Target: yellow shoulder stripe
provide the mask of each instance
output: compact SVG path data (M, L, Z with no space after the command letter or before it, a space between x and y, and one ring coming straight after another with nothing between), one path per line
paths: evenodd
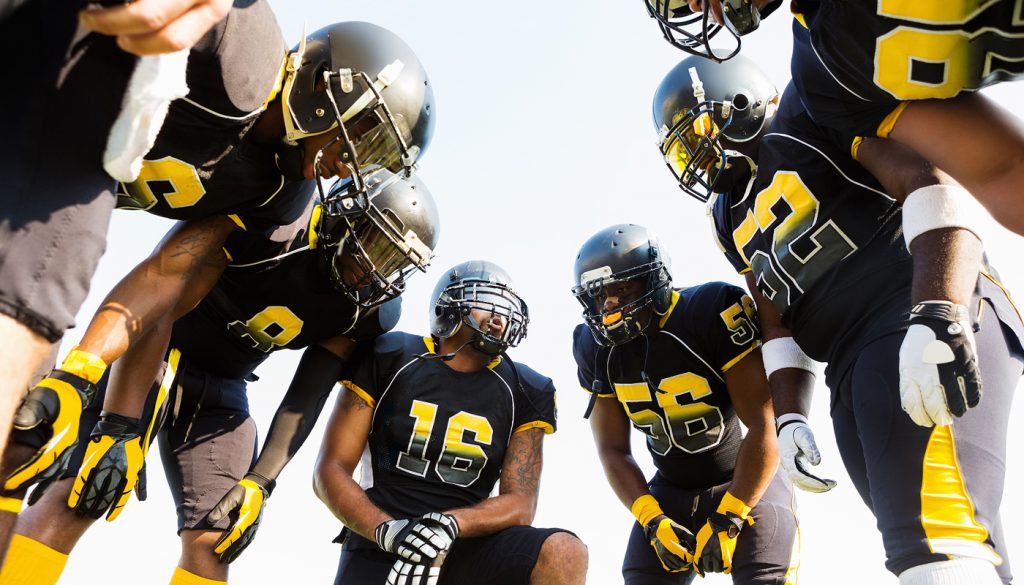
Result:
M883 120L880 124L876 132L877 136L880 138L888 138L895 126L899 117L907 106L908 106L909 102L905 101L898 104Z
M358 396L372 408L375 407L375 401L368 393L353 382L349 380L341 380L340 383L348 390L353 392Z
M531 421L533 422L526 423L519 426L514 429L513 434L533 428L540 428L544 430L545 434L551 434L555 432L555 430L551 424L543 421Z
M748 348L721 367L721 370L723 373L727 371L751 352L761 346L761 341L757 340Z

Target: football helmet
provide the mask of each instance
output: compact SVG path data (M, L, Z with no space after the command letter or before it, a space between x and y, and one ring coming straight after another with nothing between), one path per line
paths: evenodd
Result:
M657 238L644 227L632 224L619 224L601 230L585 242L577 255L574 268L575 282L572 292L584 308L583 315L585 322L599 344L605 346L621 345L639 337L649 324L649 320L641 320L641 310L650 305L656 315L665 315L671 306L672 278L670 272L670 260L662 249ZM638 294L611 308L604 308L605 287L635 280L642 282L644 287Z
M432 335L438 338L451 337L465 324L474 330L473 338L469 345L485 355L496 356L515 346L526 336L529 319L527 303L514 291L512 280L505 270L492 262L480 260L472 260L456 265L443 274L433 291L429 315ZM505 317L506 325L500 336L494 336L477 322L471 313L471 309L481 309Z
M332 285L360 307L371 307L396 297L404 291L406 279L417 271L424 272L432 259L440 231L440 222L436 203L423 182L414 174L394 173L387 169L377 169L365 177L365 189L354 189L354 181L340 180L333 185L328 196L320 205L320 218L315 221L316 245L326 256L329 275Z
M767 16L781 4L781 0L772 0L760 9L755 8L753 0L717 0L720 4L725 27L718 23L711 11L711 0L703 0L701 12L693 12L690 8L687 0L644 0L649 15L656 20L665 40L675 47L693 55L719 62L728 60L739 53L741 46L741 37L757 29L762 18ZM726 45L714 49L711 45L711 41L724 27L731 37Z
M713 192L726 192L738 181L748 180L754 167L753 159L739 151L748 151L767 129L777 109L779 93L767 76L750 60L742 55L728 61L718 63L695 57L686 57L668 73L656 91L653 103L653 120L659 135L659 147L666 164L684 191L705 203Z
M325 150L342 140L341 161L350 168L356 189L361 187L365 168L384 167L396 173L404 169L408 173L427 147L433 134L435 119L434 96L425 69L411 48L394 33L371 23L351 21L333 24L309 35L287 56L282 93L282 103L287 143L339 129L338 136L323 146L316 158L316 169ZM321 196L325 190L318 177Z

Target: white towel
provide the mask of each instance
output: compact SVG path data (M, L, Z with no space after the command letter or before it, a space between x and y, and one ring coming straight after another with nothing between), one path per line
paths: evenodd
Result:
M185 96L188 92L186 73L189 51L185 49L173 53L141 57L138 61L125 93L120 114L112 126L104 155L104 169L114 179L123 182L135 181L141 170L143 157L152 148L172 101Z

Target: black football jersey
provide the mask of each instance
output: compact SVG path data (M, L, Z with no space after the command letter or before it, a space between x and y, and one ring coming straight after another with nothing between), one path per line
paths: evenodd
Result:
M258 231L270 225L286 224L302 211L305 198L316 186L312 181L289 181L278 170L274 148L251 141L249 132L268 102L279 89L283 63L287 48L273 13L265 0L237 2L226 18L213 28L190 52L187 73L189 92L186 97L173 102L153 148L146 154L138 180L119 186L118 207L125 209L142 209L170 219L190 219L230 214L243 229Z
M739 288L719 281L673 291L671 309L661 320L661 327L657 332L618 346L600 347L585 324L578 325L574 332L574 353L580 386L602 398L619 400L634 427L646 435L648 448L659 472L681 487L704 487L729 481L734 471L742 434L724 379L724 373L760 344L760 332L752 300Z
M854 93L866 99L889 98L904 100L953 97L963 90L972 90L1024 75L1024 3L1020 0L945 0L938 2L914 0L800 0L796 3L811 34L811 40L822 61Z
M341 335L357 340L371 339L393 328L400 316L401 302L398 298L368 310L359 308L333 287L329 280L319 251L311 237L314 204L310 199L305 214L293 223L279 228L266 237L239 231L230 236L225 248L232 260L213 289L196 308L175 323L171 343L208 371L226 377L241 377L249 374L274 351L281 349L298 349Z
M361 362L351 379L341 382L374 408L372 425L362 464L362 485L373 503L394 517L414 517L425 513L474 505L488 497L498 480L512 433L531 428L541 428L550 433L556 429L555 389L550 379L521 364L499 359L477 372L456 372L440 360L423 357L434 353L433 339L395 331L377 338L372 355Z

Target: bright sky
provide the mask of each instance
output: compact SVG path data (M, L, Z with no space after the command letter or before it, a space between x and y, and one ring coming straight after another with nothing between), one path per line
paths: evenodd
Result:
M571 351L571 331L580 318L580 307L570 293L573 260L579 245L596 230L621 221L644 224L659 234L672 256L677 287L718 279L742 284L713 243L702 207L679 190L658 156L650 110L654 87L683 54L665 43L639 0L481 2L393 0L272 0L287 40L297 42L306 21L309 32L338 20L367 20L394 30L416 50L434 83L439 119L435 137L420 172L439 203L444 226L433 269L411 280L399 329L426 333L428 296L440 271L465 259L482 258L498 262L514 277L531 310L529 337L511 355L554 379L559 392L559 431L546 439L545 468L536 525L571 528L590 546L589 584L621 584L620 565L632 517L606 484L583 413L587 398L578 386ZM341 526L311 492L311 476L324 420L282 475L254 544L232 565L232 583L333 583L339 547L330 543ZM828 390L820 384L811 418L824 459L819 472L840 482L829 494L799 493L802 546L801 578L804 583L896 583L882 565L885 556L871 515L856 494L837 454L827 410ZM116 523L99 522L72 555L61 583L72 585L120 580L149 584L167 583L178 557L175 512L156 452L149 459L149 501L129 503ZM141 213L116 212L107 251L78 324L83 327L106 291L150 249L169 224ZM782 89L789 76L790 20L782 10L744 43L745 54L756 59ZM265 433L300 353L280 352L260 367L260 381L250 386L250 405L261 432ZM987 232L987 249L1011 291L1024 291L1024 268L1015 254L1022 242L994 224ZM1024 431L1011 425L1006 494L1024 492ZM1024 117L1024 85L1004 86L988 93ZM1024 554L1024 535L1007 525L1011 557ZM633 452L653 471L638 432ZM1024 421L1020 399L1010 417ZM730 583L728 576L710 576L707 583ZM70 342L79 340L81 328L67 334Z

